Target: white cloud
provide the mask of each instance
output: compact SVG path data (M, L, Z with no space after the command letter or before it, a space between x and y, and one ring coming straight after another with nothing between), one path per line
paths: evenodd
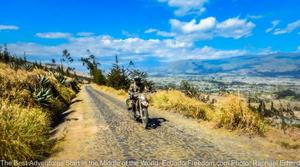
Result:
M52 39L56 39L69 38L73 35L69 33L59 32L47 32L45 33L36 33L35 35L40 38Z
M274 20L271 22L272 26L270 28L266 29L266 33L268 33L274 30L280 22L280 20Z
M78 32L76 35L78 36L85 37L94 35L94 33L92 32Z
M299 28L300 28L300 20L297 20L297 21L290 23L285 27L287 28L284 28L280 29L282 28L274 29L276 30L272 33L275 35L279 35L283 34L290 33L295 30Z
M134 37L138 37L139 35L136 33L132 33L125 30L122 30L121 32L125 37L129 38L132 37L130 38Z
M17 30L20 28L18 26L12 25L0 25L0 31L3 30Z
M252 30L255 26L255 24L245 19L234 18L230 18L222 22L218 22L215 17L208 17L203 19L202 19L197 23L195 19L194 19L189 22L180 21L176 19L171 19L170 22L173 31L177 33L177 37L184 39L184 38L189 39L192 41L199 40L207 39L211 39L215 37L221 37L238 39L244 37L251 35L252 31Z
M231 18L222 22L217 25L217 32L218 36L222 36L222 37L238 39L244 37L251 35L252 31L252 30L255 26L255 24L244 19L235 18Z
M273 48L269 46L269 47L259 49L257 52L254 53L257 53L261 55L267 55L271 54L278 53L278 51L273 50Z
M177 34L171 32L161 31L157 29L149 28L151 29L147 29L144 33L148 34L153 33L154 33L159 36L166 37L173 37Z
M163 2L168 4L168 6L176 8L175 12L173 13L178 16L182 16L192 14L196 14L198 15L204 12L206 9L204 6L205 3L209 1L207 0L158 0L159 2Z
M207 46L200 47L196 47L190 44L183 41L179 41L175 39L153 39L131 38L120 39L105 35L100 36L80 37L75 37L68 39L67 43L52 46L33 43L20 43L8 44L8 48L14 53L18 55L23 55L24 51L29 55L33 55L44 56L50 60L55 56L60 56L63 49L68 49L71 54L77 61L79 57L86 55L86 50L88 49L97 57L106 56L110 56L112 57L118 54L122 60L136 60L134 61L142 60L148 57L156 57L160 60L165 60L169 61L172 60L195 59L207 59L227 57L235 56L239 56L245 54L246 52L242 50L223 50L217 49Z
M8 44L8 49L17 55L22 55L22 53L26 52L26 54L31 55L48 56L60 54L62 51L59 46L46 46L34 43L14 43L12 44Z
M146 30L145 29L144 33L154 33L158 31L159 30L151 28Z
M243 55L247 53L246 51L238 50L221 50L213 48L208 46L205 46L201 48L196 48L196 49L189 51L191 52L187 55L187 59L213 59L229 57L238 56Z
M264 17L263 15L247 15L246 18L253 19L260 19Z
M184 33L190 33L198 31L202 31L200 32L212 30L216 25L216 19L213 17L209 17L204 19L203 19L198 22L200 23L196 23L196 20L194 19L189 22L182 22L176 19L171 19L170 22L172 29L179 30Z
M299 45L297 49L300 51L300 47Z

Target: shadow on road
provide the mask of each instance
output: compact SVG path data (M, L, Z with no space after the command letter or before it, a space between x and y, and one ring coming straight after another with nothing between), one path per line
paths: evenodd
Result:
M72 104L83 101L84 100L77 99L75 100L74 100L70 103Z
M67 118L67 116L76 111L74 110L68 110L64 112L60 115L53 119L51 123L51 127L53 128L64 122L65 120L68 121L75 120L79 120L76 118Z
M149 118L149 122L148 129L155 129L159 127L160 127L163 122L167 122L168 121L164 118Z

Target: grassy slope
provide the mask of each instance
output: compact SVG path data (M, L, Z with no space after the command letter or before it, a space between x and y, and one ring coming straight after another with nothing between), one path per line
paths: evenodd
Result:
M28 71L20 69L16 71L12 69L6 64L0 63L0 159L11 160L41 160L50 153L51 145L52 142L49 139L49 132L51 120L58 116L66 107L71 100L75 95L75 92L71 89L61 84L49 73L39 69L35 69L31 71ZM47 107L41 105L34 99L30 91L29 87L38 84L36 79L41 76L44 76L48 78L51 84L56 91L57 95L50 98L49 103Z

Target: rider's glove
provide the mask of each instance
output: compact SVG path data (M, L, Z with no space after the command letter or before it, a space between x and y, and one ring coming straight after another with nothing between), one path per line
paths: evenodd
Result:
M133 93L130 92L128 95L128 98L131 99L133 98Z

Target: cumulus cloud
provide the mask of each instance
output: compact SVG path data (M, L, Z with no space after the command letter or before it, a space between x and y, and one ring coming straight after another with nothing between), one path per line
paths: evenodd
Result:
M173 13L178 16L182 16L192 14L198 14L196 15L203 13L206 9L204 6L204 4L208 2L208 0L157 0L160 2L167 3L168 5L168 6L176 8L175 12Z
M251 22L244 19L234 18L230 18L218 24L216 29L217 33L218 36L222 36L222 37L238 39L244 37L251 35L252 31L252 30L255 26L255 24Z
M8 46L9 50L13 52L14 54L18 55L22 55L22 53L26 52L26 54L30 55L47 56L51 56L60 54L62 51L61 49L60 51L60 46L48 46L42 45L35 43L29 43L31 42L26 43L18 42L19 43L8 44Z
M8 44L8 47L10 50L18 55L22 55L24 51L29 55L48 56L49 60L55 56L60 56L63 49L68 49L72 56L77 59L82 56L86 55L86 49L90 50L95 56L99 58L103 56L109 56L114 57L117 53L120 57L120 59L127 60L133 60L137 61L145 59L148 57L157 57L158 60L162 60L169 61L173 60L190 59L209 59L227 57L235 56L239 56L245 54L246 52L242 50L226 50L216 49L208 46L198 47L193 46L188 43L174 39L153 39L131 38L120 39L105 35L100 36L78 37L69 38L67 43L52 46L33 43L20 43Z
M297 20L297 21L290 23L284 28L281 28L275 29L276 30L272 33L275 35L279 35L283 34L290 33L299 28L300 28L300 20Z
M94 35L94 33L92 32L78 32L76 35L78 36L85 37Z
M186 58L191 59L215 59L229 57L238 56L246 54L248 52L241 50L221 50L213 48L208 46L205 46L201 48L196 48L187 52L190 52L187 56Z
M72 34L68 33L60 32L46 32L44 33L36 33L35 35L40 38L53 39L59 39L68 38L72 37Z
M12 25L0 25L0 31L3 30L17 30L20 28L18 26Z
M183 22L176 19L171 19L170 22L172 29L178 30L184 33L190 33L198 31L202 32L207 31L209 31L215 28L216 26L216 19L213 17L210 17L203 19L198 22L200 23L196 23L196 20L194 19L189 22Z
M159 31L156 29L151 28L146 30L145 29L144 33L153 33Z
M177 36L181 38L188 38L193 40L210 39L211 39L218 36L228 38L232 38L237 39L251 35L252 31L252 30L255 26L255 24L245 19L234 18L230 18L222 22L218 22L215 17L209 17L202 19L198 22L194 19L189 22L186 22L175 19L171 19L170 22L173 31L177 32Z
M271 22L272 26L270 28L266 29L266 33L268 33L274 30L280 22L280 20L274 20Z
M140 35L138 33L134 33L124 30L121 31L122 35L123 35L128 38L137 37Z
M151 29L147 29L144 33L148 34L153 33L154 33L158 36L167 37L174 37L175 35L175 33L163 31L161 31L157 29L149 28Z

